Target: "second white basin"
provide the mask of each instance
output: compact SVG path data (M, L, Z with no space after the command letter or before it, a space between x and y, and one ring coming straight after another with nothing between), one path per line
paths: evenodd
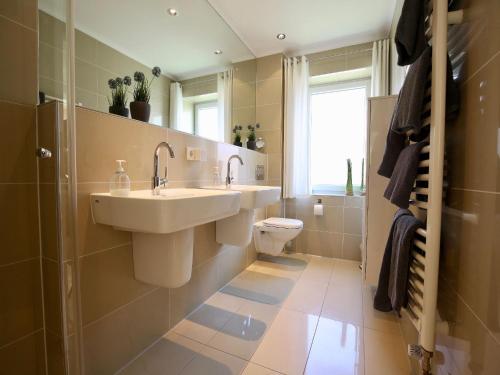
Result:
M249 210L259 208L263 208L267 206L278 202L280 198L281 188L273 186L249 185L232 185L228 188L224 185L207 186L202 188L205 189L232 191L236 191L241 193L240 208Z

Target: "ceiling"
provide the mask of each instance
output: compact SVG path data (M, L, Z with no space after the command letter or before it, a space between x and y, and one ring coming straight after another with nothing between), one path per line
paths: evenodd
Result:
M206 0L77 0L75 9L76 17L75 24L76 28L109 46L150 67L159 66L163 72L177 79L186 79L219 71L233 62L251 59L255 57L234 32ZM39 0L39 8L61 20L65 19L65 0ZM179 15L172 17L167 14L168 8L175 8ZM214 50L223 50L221 55L214 54Z
M208 0L211 4L239 36L252 52L258 57L281 52L289 55L311 53L380 39L388 36L393 16L396 0L217 0ZM287 36L285 40L277 40L276 35L284 32Z

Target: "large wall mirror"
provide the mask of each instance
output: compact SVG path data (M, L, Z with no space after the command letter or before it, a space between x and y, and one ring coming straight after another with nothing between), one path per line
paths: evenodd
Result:
M218 141L231 142L231 129L237 124L232 115L236 108L246 107L248 113L255 111L255 58L251 52L206 0L76 0L75 36L76 52L76 102L83 107L130 117L161 126L165 126ZM49 98L61 98L64 86L62 75L62 52L65 39L64 10L57 6L58 2L53 0L39 0L40 37L40 90ZM256 119L254 114L248 116L246 126Z

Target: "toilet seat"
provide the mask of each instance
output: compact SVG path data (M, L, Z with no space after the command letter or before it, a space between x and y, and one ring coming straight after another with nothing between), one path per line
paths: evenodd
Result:
M301 220L282 218L272 217L262 221L263 225L267 227L281 228L286 229L297 229L302 228L303 224Z

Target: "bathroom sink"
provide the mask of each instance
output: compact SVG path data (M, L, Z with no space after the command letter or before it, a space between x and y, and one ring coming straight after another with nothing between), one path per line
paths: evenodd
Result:
M161 234L168 234L193 227L237 214L240 209L240 193L235 190L206 190L183 188L161 190L160 195L153 195L151 190L145 190L131 191L128 196L112 196L108 193L97 193L91 194L92 211L95 222L112 226L116 229L134 232Z
M216 241L221 244L225 244L242 247L246 246L251 242L252 236L252 229L255 219L255 213L256 209L264 208L269 205L279 202L281 189L278 187L254 185L239 185L231 184L229 188L224 185L205 186L201 189L207 189L230 192L237 192L241 193L240 205L241 209L238 214L227 218L216 221Z
M241 197L240 208L249 210L266 207L279 201L281 191L280 187L253 185L232 185L228 188L224 185L207 186L202 188L205 189L241 192Z

